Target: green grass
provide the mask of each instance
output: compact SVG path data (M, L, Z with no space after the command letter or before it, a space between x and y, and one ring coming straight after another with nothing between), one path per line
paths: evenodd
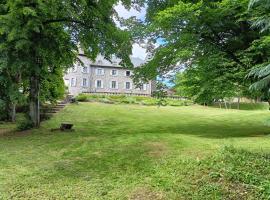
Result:
M262 102L260 103L240 103L239 109L242 110L269 110L269 104L266 102ZM232 103L231 106L228 102L227 107L233 109L238 109L238 103ZM213 107L220 108L220 107L219 103L215 103L214 105L213 103ZM224 102L223 104L222 102L221 106L224 110L226 108Z
M248 111L228 110L196 106L180 107L165 107L130 105L121 104L115 105L96 103L79 103L79 105L70 105L50 120L43 123L41 129L0 137L0 199L155 199L268 199L270 195L270 136L270 119L268 111ZM70 122L74 123L75 132L64 133L60 132L50 132L50 128L57 128L61 122Z

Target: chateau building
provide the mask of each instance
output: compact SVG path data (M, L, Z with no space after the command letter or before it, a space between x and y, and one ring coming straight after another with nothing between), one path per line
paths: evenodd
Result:
M143 83L138 89L135 85L131 77L133 72L129 69L124 68L119 65L120 60L114 57L111 62L105 59L100 54L97 58L96 61L92 61L84 55L80 54L79 56L80 62L75 63L72 68L68 69L64 77L65 84L68 88L69 93L75 96L81 93L95 93L122 94L145 95L151 95L155 88L155 81L150 81L147 83ZM137 67L143 64L145 61L138 58L131 57L131 60L134 66Z

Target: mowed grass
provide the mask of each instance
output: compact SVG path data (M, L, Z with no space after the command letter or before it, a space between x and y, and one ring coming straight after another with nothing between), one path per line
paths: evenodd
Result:
M81 103L77 105L70 105L50 120L43 123L41 129L0 137L0 199L151 199L155 200L162 199L270 199L270 136L270 111L244 111L207 108L198 106L176 107L165 107L130 105L115 105L96 103ZM74 124L75 132L51 132L51 128L57 128L61 122L70 122Z

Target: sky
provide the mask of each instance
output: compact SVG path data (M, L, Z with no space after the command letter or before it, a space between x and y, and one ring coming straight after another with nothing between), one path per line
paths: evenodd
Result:
M143 8L139 11L138 11L134 9L129 10L125 9L123 5L119 4L115 7L115 8L118 13L120 17L122 17L126 19L130 17L134 16L139 19L144 20L145 18L146 12L146 8ZM144 60L146 56L146 50L138 45L139 44L133 44L133 57L138 57ZM173 85L168 78L163 78L162 81L164 83L169 87L172 87ZM157 45L159 45L165 43L163 39L162 38L157 41Z
M141 9L141 11L138 11L134 9L130 9L130 10L125 9L123 5L119 4L115 7L115 8L118 13L120 17L122 17L126 19L130 17L134 16L139 19L144 20L146 13L146 9L144 8ZM138 45L140 44L133 44L133 57L137 57L144 60L146 56L146 50L143 48Z

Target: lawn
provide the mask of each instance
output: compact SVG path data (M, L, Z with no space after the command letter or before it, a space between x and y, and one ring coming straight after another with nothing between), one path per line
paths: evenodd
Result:
M262 110L256 111L248 111L228 110L196 106L170 107L164 107L133 105L116 105L97 103L79 103L79 105L70 105L50 120L43 123L40 129L0 137L0 199L132 199L136 200L151 199L155 200L168 199L268 199L270 195L270 136L270 116L269 111ZM51 132L50 129L58 127L61 122L72 122L76 131L67 133L57 132ZM12 128L13 126L0 124L0 129L6 127Z

